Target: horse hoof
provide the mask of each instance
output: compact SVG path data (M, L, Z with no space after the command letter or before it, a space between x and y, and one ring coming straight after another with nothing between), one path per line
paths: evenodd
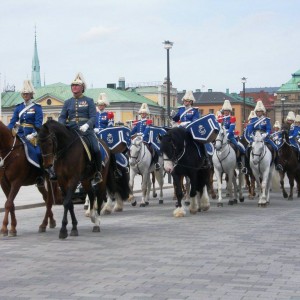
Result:
M137 203L136 201L135 201L130 204L135 207Z
M163 204L163 200L159 200L159 204Z
M218 197L215 195L210 196L213 198L211 199L216 199Z
M156 198L157 197L157 193L155 193L154 195L153 193L153 198Z
M217 203L217 207L223 207L223 203Z
M238 204L238 203L237 199L234 199L233 202L233 204Z
M0 233L2 237L4 237L8 236L8 230L3 231L5 230L1 230L1 232Z
M146 206L145 203L141 203L140 206L141 207L145 207Z
M185 205L188 206L190 205L190 202L189 201L185 201Z
M148 206L149 204L148 200L147 202L146 200L145 205Z
M244 197L243 197L239 199L240 202L244 202Z
M289 200L293 200L293 197L289 196L288 199Z
M234 201L233 200L229 200L228 203L228 205L233 205L234 203Z
M67 230L60 230L59 237L59 239L64 239L68 237L68 233Z
M56 222L57 221L54 220L50 221L49 228L52 228L50 229L56 228Z
M9 237L13 237L17 236L17 231L12 231L10 230L8 234Z
M100 226L94 226L92 232L100 232Z
M84 210L87 210L88 209L88 205L84 205Z
M71 236L78 236L78 230L76 229L72 229L70 235Z
M46 231L46 227L44 227L40 226L38 232L41 233L47 232Z
M283 194L284 199L285 198L288 198L288 195L287 194Z

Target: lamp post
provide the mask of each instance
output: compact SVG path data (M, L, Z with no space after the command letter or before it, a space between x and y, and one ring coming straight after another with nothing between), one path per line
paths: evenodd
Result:
M282 125L284 122L284 114L285 116L284 107L284 103L286 99L285 95L284 97L283 95L281 99L282 105Z
M246 110L245 112L246 107L245 96L245 85L247 78L243 77L241 79L243 86L243 127L245 126L246 114Z
M173 42L168 41L170 40L166 40L163 42L164 46L164 47L167 51L167 114L168 126L170 126L170 118L169 120L170 114L170 72L169 55L169 51L172 47L173 46Z

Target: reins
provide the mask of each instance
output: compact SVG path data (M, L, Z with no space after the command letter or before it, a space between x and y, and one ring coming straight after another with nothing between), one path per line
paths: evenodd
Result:
M6 156L4 158L0 157L0 167L3 167L4 165L5 160L12 152L15 148L15 145L17 137L16 135L14 138L13 144Z

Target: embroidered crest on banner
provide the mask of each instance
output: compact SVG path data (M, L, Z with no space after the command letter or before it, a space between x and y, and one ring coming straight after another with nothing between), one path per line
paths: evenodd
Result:
M203 125L199 125L198 127L198 131L200 134L201 135L205 135L206 134L206 130L204 126Z
M111 144L114 142L113 136L110 132L107 136L107 141L110 145Z

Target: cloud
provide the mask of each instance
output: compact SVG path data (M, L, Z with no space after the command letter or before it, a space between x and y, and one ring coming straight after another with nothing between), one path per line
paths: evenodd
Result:
M86 32L85 32L80 36L79 41L82 42L93 42L98 41L110 36L118 30L118 28L116 27L109 27L100 26L96 27L92 27Z

